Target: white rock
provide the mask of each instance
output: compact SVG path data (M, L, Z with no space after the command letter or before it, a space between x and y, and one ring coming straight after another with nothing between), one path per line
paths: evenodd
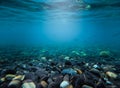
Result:
M69 87L69 82L68 81L64 81L60 84L60 88L67 88L68 85Z
M67 56L63 59L68 60L71 58Z
M92 68L98 68L100 67L96 64L92 66L94 67Z
M22 86L22 88L36 88L36 85L32 82L25 82Z

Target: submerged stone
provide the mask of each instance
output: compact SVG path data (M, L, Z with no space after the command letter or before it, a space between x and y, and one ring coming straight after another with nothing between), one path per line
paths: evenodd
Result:
M70 83L68 81L64 81L60 84L60 88L67 88L68 87Z
M80 54L81 57L86 57L88 55L83 51L81 51Z
M19 80L13 80L9 83L8 88L19 88L21 83Z
M25 80L22 86L22 88L36 88L36 87L35 83L31 80Z
M71 57L67 56L63 59L65 60L69 60L70 58Z
M100 57L106 57L106 58L110 56L111 52L110 54L110 51L101 51L99 54Z
M20 81L24 80L25 76L26 75L19 75L15 77L14 76L13 80L20 80Z
M88 85L83 85L82 88L94 88Z
M106 71L106 75L111 78L115 78L113 79L117 78L117 74L116 74L113 72L108 71L107 73Z
M8 74L5 76L6 80L11 80L17 75L10 74Z
M40 84L41 84L43 88L47 88L48 84L46 81L41 81Z
M68 69L63 69L61 73L64 74L76 75L77 73L77 71L71 68L66 68Z

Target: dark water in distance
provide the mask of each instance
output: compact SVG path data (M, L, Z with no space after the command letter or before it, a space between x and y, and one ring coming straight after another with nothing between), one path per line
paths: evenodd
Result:
M120 7L118 6L102 6L88 8L90 7L84 3L85 2L74 0L0 0L0 45L52 45L62 45L82 46L86 46L84 47L91 46L91 47L97 46L104 47L113 48L119 49L120 41Z

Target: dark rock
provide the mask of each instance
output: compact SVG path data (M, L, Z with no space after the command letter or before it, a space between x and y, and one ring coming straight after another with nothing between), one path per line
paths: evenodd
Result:
M100 79L96 85L96 88L106 88L105 83Z
M1 75L12 74L16 74L16 70L12 69L3 69L1 73Z
M18 80L13 80L9 83L8 88L20 88L20 84L22 83Z
M82 75L78 77L75 82L75 88L80 88L84 85L85 81L84 77Z
M55 74L51 77L53 81L59 83L60 84L61 83L63 79L63 75L61 74Z
M71 66L72 64L70 61L66 60L65 63L65 65Z
M49 73L43 69L40 69L36 71L35 74L36 75L41 79L41 78L46 77L47 77Z
M93 68L93 69L90 70L91 73L98 77L102 77L101 76L100 72L101 73L99 70Z
M61 85L55 82L53 82L49 84L48 87L49 88L59 88L59 85Z
M33 73L32 72L30 73L26 73L25 76L25 80L30 79L28 80L36 81L37 80L37 76Z
M82 88L94 88L88 85L83 85Z

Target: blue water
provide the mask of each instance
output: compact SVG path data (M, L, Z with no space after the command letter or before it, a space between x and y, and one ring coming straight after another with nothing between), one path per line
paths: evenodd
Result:
M112 6L108 5L104 6L91 7L87 4L82 1L78 0L26 0L10 0L4 1L6 0L0 0L0 45L37 45L41 46L42 45L59 45L63 47L63 45L81 46L85 46L85 47L89 46L92 47L97 46L101 47L114 48L119 49L120 41L120 7L118 6Z

